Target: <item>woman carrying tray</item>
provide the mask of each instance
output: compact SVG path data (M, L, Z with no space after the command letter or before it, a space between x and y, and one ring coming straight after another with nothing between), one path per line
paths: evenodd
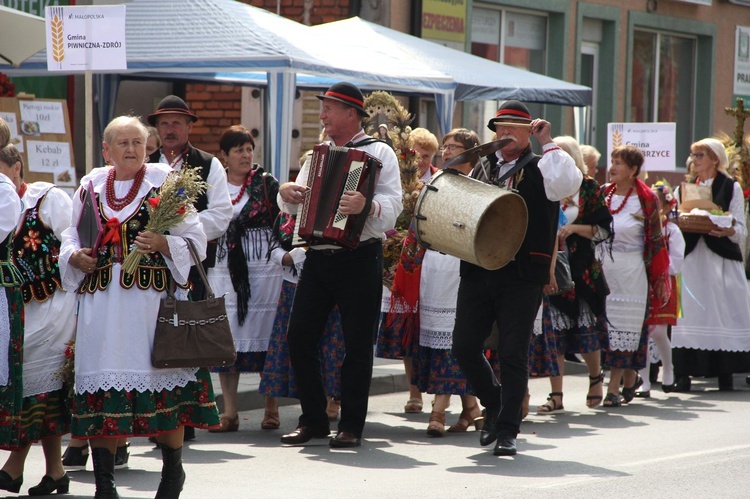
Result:
M674 328L672 338L676 391L690 391L691 385L690 376L718 377L719 390L733 390L732 373L750 372L750 292L746 278L739 244L744 242L747 234L743 194L740 185L730 177L726 170L728 161L724 146L717 139L707 138L691 144L691 154L696 185L710 186L714 203L734 217L735 221L731 227L715 229L706 234L684 233L686 243L685 260L682 272L682 298L683 316Z

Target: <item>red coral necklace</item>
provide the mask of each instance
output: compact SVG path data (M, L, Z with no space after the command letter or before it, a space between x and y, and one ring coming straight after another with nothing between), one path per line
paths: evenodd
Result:
M619 207L613 210L611 204L616 189L613 185L613 187L606 196L605 200L608 207L612 215L616 214L622 211L626 205L629 198L634 190L634 185L631 185L624 198L624 199Z
M242 185L238 194L235 198L230 201L232 201L232 205L236 205L243 197L246 191L247 186L247 182L244 182Z
M142 165L135 176L134 181L127 194L124 198L117 198L115 194L114 184L115 182L115 168L112 168L108 173L106 183L106 196L108 206L115 211L119 211L123 209L133 202L139 190L145 176L145 165Z

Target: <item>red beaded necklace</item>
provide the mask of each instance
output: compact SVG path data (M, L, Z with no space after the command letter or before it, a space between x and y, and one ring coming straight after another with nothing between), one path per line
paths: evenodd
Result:
M251 177L256 170L254 169L247 173L247 175L245 180L241 186L240 190L238 194L235 198L231 200L233 205L239 203L246 191L247 186L250 182Z
M616 214L622 211L626 205L628 199L631 195L634 190L635 185L631 185L625 196L623 201L619 207L613 210L611 205L613 196L617 186L613 186L605 198L606 203L612 215Z
M134 181L127 194L124 198L117 198L115 194L114 184L116 175L115 168L112 168L108 173L106 183L106 198L108 206L115 211L120 211L133 202L139 190L145 176L146 166L142 165L135 176Z
M23 198L23 197L27 190L28 185L24 182L25 183L22 183L20 188L17 193L19 198Z

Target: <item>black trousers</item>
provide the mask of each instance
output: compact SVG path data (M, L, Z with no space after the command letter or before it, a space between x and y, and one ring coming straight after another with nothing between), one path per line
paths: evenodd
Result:
M475 268L461 276L458 293L452 352L483 406L501 409L498 421L498 432L500 436L516 437L520 430L523 400L528 389L528 351L535 318L542 299L542 286L519 278L516 265L512 263L502 269L494 271ZM499 332L498 356L502 380L497 379L490 364L483 353L485 342L495 321L497 321Z
M327 403L322 375L319 344L330 312L335 305L339 306L345 345L345 355L341 372L341 417L338 427L339 431L348 431L361 438L366 418L373 363L373 334L378 322L382 289L382 243L378 241L352 250L331 254L309 249L297 286L288 329L288 339L291 364L295 375L302 412L298 426L311 428L318 432L330 428L326 410Z

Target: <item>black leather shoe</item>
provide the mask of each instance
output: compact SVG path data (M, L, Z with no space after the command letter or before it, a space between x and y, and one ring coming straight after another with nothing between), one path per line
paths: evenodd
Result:
M348 448L357 447L361 445L361 439L353 434L349 432L345 431L339 431L329 442L330 447L335 448Z
M320 439L329 437L330 431L326 430L321 431L317 431L311 428L305 427L298 427L293 432L283 435L280 439L281 443L292 445L299 445L307 442L314 438Z
M30 488L28 492L29 496L41 496L50 495L55 491L59 494L67 494L69 490L70 479L68 475L64 474L62 477L56 480L47 475L43 476L42 481L36 486Z
M516 438L508 437L499 437L494 449L493 454L496 456L513 456L517 454Z
M683 393L691 391L691 380L689 376L675 376L674 391L677 392L683 392Z
M191 426L185 426L184 429L184 440L185 442L193 440L196 438L195 433L195 428Z
M122 469L127 468L130 454L129 451L130 442L128 442L123 446L119 446L116 448L115 461L115 469Z
M23 475L20 476L13 480L7 472L0 470L0 489L10 491L8 492L18 493L22 485L23 481Z
M89 455L89 449L88 444L84 447L67 447L62 456L62 463L64 468L69 471L78 470L85 470Z
M723 374L718 376L718 385L720 391L734 391L733 384L733 374L729 374Z
M485 446L489 445L495 441L498 438L497 433L497 421L500 411L500 406L496 407L490 407L486 408L486 412L482 429L480 433L480 445Z
M676 391L676 384L673 383L673 384L668 385L662 384L662 391L665 393L670 393Z
M650 390L647 390L643 391L636 391L634 395L635 398L650 398L651 396L651 392Z

